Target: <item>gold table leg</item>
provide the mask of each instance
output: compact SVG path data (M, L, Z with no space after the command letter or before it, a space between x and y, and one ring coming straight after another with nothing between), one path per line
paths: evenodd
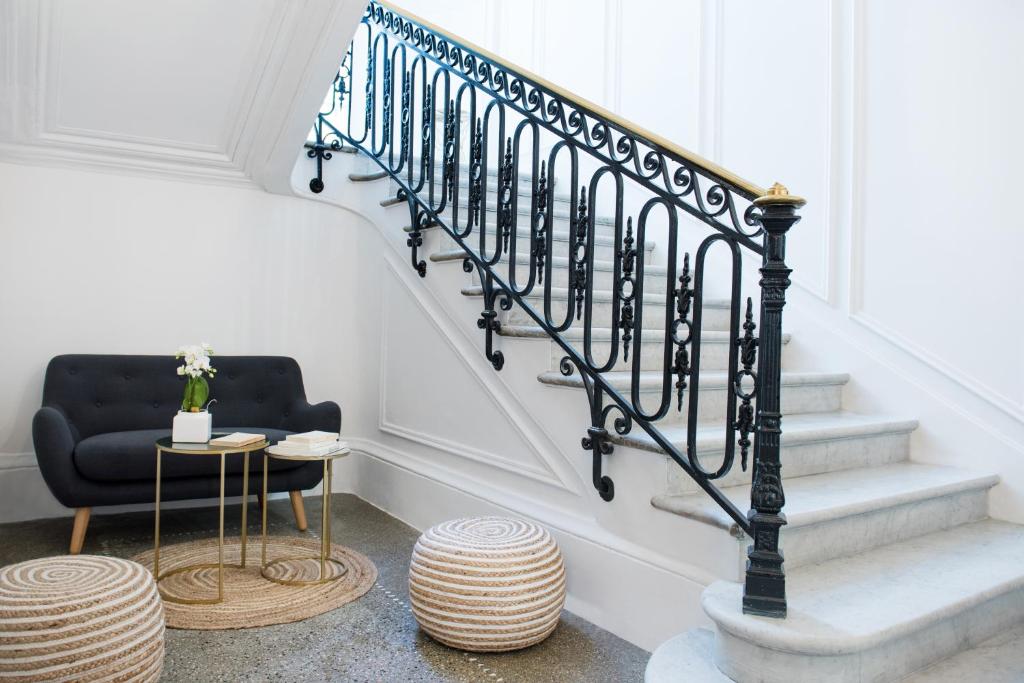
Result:
M218 601L223 601L224 558L224 530L225 498L225 463L226 457L223 451L220 456L221 460L220 465L220 490L219 513L219 537L218 560Z
M330 494L330 482L328 476L329 460L325 459L323 463L322 509L320 569L320 580L323 581L326 574L326 563L329 552L329 540L326 532L329 524Z
M242 506L241 517L241 538L240 561L240 566L243 570L246 566L247 532L247 519L249 476L249 452L244 453L243 476Z
M266 565L267 520L267 509L269 456L264 451L263 470L263 480L261 506L262 522L262 539L261 562L261 574Z
M340 560L331 557L331 534L330 503L332 492L333 458L323 458L322 508L321 521L321 546L319 555L296 557L279 557L268 562L266 558L266 474L270 456L265 456L264 469L263 549L261 561L261 576L266 579L283 585L302 586L321 584L337 580L347 575L348 567ZM286 562L302 561L304 560L319 560L320 569L319 578L314 580L292 580L273 577L267 574L267 569L273 565ZM326 566L329 561L340 569L336 575L327 577Z
M159 568L160 534L160 512L161 490L161 459L162 452L160 448L156 448L156 482L155 505L154 555L154 567L153 572L155 580L159 580L160 573Z

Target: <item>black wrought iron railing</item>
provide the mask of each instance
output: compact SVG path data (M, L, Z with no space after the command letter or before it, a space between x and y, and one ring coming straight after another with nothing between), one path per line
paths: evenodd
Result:
M524 70L385 3L371 1L306 146L317 167L310 190L323 191L323 164L339 149L351 147L374 160L393 181L411 216L408 238L412 265L422 277L428 268L420 253L425 229L440 228L464 252L463 269L478 276L484 305L478 324L483 331L486 358L500 371L506 359L494 343L501 326L499 311L518 306L564 351L559 370L568 376L578 372L589 400L591 421L581 445L592 457L593 483L602 498L612 500L615 485L603 472L603 460L614 450L609 425L619 436L641 428L750 536L743 607L748 613L785 616L785 581L779 541L784 496L780 470L782 313L790 271L785 262L785 238L803 201L778 184L767 191ZM724 448L718 460L697 453L704 303L717 286L728 303L728 351L725 366ZM744 514L715 484L733 468L737 454L744 472L752 450L751 508ZM760 256L759 294L743 302L743 251ZM676 446L658 425L669 417L685 423L685 447ZM647 245L654 240L663 245L664 267L654 266ZM752 298L761 302L756 317Z

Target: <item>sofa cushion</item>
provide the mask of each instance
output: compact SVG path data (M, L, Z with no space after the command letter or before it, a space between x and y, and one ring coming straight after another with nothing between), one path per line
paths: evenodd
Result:
M121 481L154 480L156 475L156 440L170 435L170 429L147 429L96 434L77 443L73 456L75 467L84 478L96 481ZM185 455L165 453L161 465L163 478L174 478L204 476L219 476L220 457ZM271 443L281 440L290 432L259 427L218 427L214 430L219 434L239 431L265 434ZM230 453L226 458L226 474L242 474L244 456ZM302 461L290 461L271 459L270 472L290 470L302 465ZM263 453L255 453L250 456L250 473L262 473Z

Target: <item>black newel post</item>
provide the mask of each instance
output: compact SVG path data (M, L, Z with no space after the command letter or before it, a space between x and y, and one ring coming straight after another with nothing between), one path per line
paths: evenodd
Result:
M779 547L780 529L787 522L782 511L785 501L780 469L782 312L791 271L785 263L786 232L799 220L795 210L805 203L803 199L790 195L784 186L776 184L763 196L754 201L761 210L761 223L764 229L764 251L760 282L761 296L756 432L751 508L747 515L753 530L753 544L749 547L743 599L743 612L751 614L780 618L786 615L785 575L783 568L784 557Z

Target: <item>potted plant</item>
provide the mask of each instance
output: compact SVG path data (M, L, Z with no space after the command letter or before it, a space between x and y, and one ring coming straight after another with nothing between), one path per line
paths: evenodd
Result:
M186 384L181 408L173 420L172 437L173 442L196 443L205 443L211 438L212 428L212 419L208 410L209 388L207 378L212 378L216 372L211 363L211 357L214 353L209 344L203 343L199 345L181 346L174 357L184 363L177 368L177 375L186 377Z

